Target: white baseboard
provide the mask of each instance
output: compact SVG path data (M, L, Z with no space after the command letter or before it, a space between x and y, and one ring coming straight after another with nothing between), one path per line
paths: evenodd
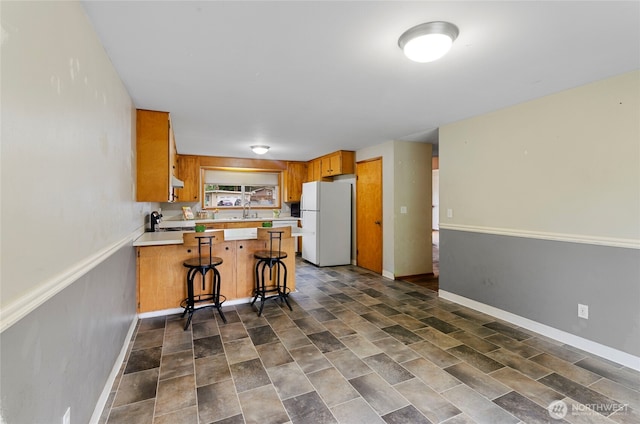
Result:
M383 277L393 280L395 280L395 276L394 273L391 272L383 269L382 274Z
M124 341L123 345L110 374L102 391L90 420L90 424L97 424L99 421L109 396L113 385L123 363L132 337L137 325L137 319L133 319Z
M537 322L477 301L443 290L439 290L439 296L444 299L451 301L506 321L558 341L575 347L633 369L640 371L640 357L635 356L630 354L572 334Z
M139 319L149 318L181 313L185 310L182 308L171 308L169 309L161 310L141 313L137 314ZM249 297L245 298L242 298L230 300L226 300L223 305L223 307L227 306L231 306L246 303L250 303L253 299L253 297Z

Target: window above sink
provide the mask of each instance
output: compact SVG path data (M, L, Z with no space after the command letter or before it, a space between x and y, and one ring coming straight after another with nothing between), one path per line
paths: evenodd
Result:
M280 208L280 172L236 170L205 168L203 174L203 186L202 209L241 209L246 207L253 208Z

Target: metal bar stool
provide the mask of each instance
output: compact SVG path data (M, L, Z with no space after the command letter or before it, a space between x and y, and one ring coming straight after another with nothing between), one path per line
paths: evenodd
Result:
M212 232L192 233L184 233L183 238L184 246L198 246L198 256L187 260L182 265L188 269L187 274L187 298L182 301L180 305L184 310L182 317L188 314L188 318L184 330L188 329L195 311L206 308L216 308L218 311L223 322L227 322L221 308L222 303L226 300L226 297L220 294L220 290L221 278L217 266L224 262L221 258L213 256L212 251L214 244L224 241L224 231L210 231ZM201 274L202 289L203 293L195 295L194 286L194 281L197 274ZM211 288L210 292L205 293L207 280L205 276L212 270ZM203 248L208 248L208 252L203 252ZM195 306L200 303L204 303L203 305Z
M262 313L265 301L271 298L278 298L283 302L292 310L288 297L290 291L287 287L287 269L283 259L287 258L287 253L282 250L282 240L291 237L291 227L284 227L280 228L257 228L257 240L265 240L267 249L254 252L254 256L257 260L255 267L255 288L254 297L251 305L253 306L257 299L260 298L261 303L258 313L259 317ZM269 270L268 278L265 278L267 266Z

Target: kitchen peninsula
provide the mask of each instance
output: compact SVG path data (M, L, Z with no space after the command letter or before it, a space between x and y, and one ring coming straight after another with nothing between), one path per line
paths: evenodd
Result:
M139 313L166 311L179 308L180 303L186 296L186 270L182 265L184 261L198 255L197 247L184 245L183 235L194 231L147 232L132 243L136 249L137 263L137 297ZM268 249L268 241L257 239L257 227L265 220L244 222L236 222L239 220L223 220L244 224L251 228L229 228L221 230L224 234L224 241L213 246L213 255L222 258L223 262L218 268L221 275L221 293L229 301L250 301L253 295L255 260L253 255L256 250ZM282 249L288 256L284 261L288 270L287 287L295 291L295 253L294 244L301 233L294 228L291 238L282 239ZM218 222L215 224L226 224L226 222ZM196 289L202 286L196 283Z

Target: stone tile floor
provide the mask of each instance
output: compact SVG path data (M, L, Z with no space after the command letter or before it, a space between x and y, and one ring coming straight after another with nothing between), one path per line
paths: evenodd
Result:
M191 329L183 331L184 320L178 315L140 320L127 355L99 423L103 424L226 423L450 423L640 423L640 373L438 297L436 292L402 281L392 281L354 266L318 268L298 260L296 293L291 294L292 312L274 300L267 302L262 318L247 304L225 307L226 325L210 310L196 312Z

